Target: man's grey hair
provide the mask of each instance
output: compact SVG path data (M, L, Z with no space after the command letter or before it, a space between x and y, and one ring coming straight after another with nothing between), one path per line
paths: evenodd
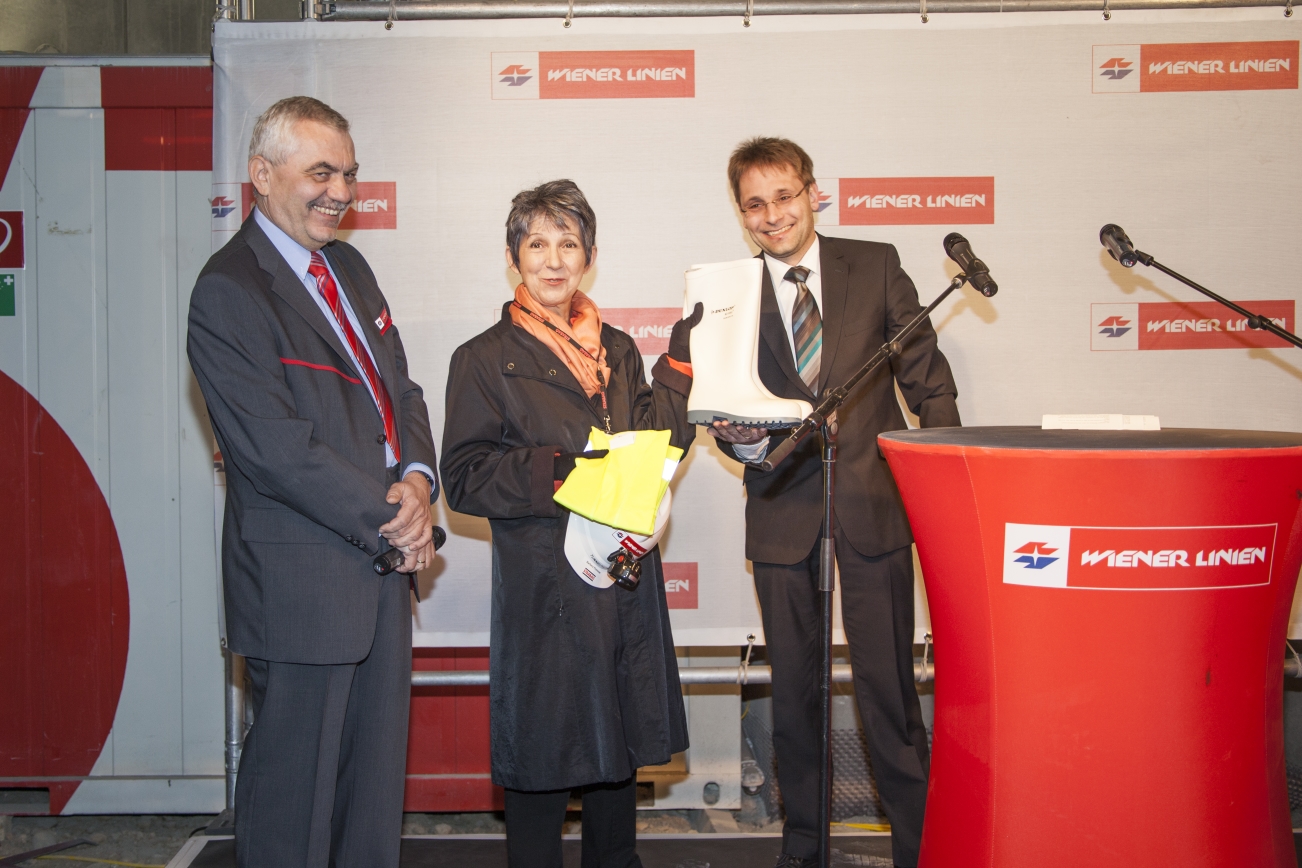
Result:
M534 222L540 219L550 220L556 227L562 229L572 226L577 229L584 250L586 263L590 263L595 245L596 217L584 195L572 180L560 179L542 184L535 188L518 193L512 200L512 206L506 222L506 241L514 264L519 267L519 252Z
M256 120L249 146L249 159L259 155L274 165L280 165L292 155L295 145L292 134L294 125L300 121L314 121L344 133L349 133L349 122L341 114L323 102L309 96L294 96L282 99L271 106Z

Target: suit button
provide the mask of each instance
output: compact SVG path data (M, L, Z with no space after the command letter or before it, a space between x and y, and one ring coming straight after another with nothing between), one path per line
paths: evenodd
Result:
M551 376L555 376L556 374L556 370L554 369L550 369L549 371L549 375Z
M346 536L345 538L348 543L353 544L355 539L350 536Z
M515 366L513 362L509 362L506 366L508 370L513 370Z
M384 434L378 434L375 441L379 444L383 444L386 442L386 438Z

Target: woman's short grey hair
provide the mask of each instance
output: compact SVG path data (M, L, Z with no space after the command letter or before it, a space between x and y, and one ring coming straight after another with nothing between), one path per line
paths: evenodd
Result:
M572 180L562 179L544 183L535 188L518 193L512 200L512 206L506 222L506 240L514 265L519 266L519 252L535 221L542 219L550 220L557 228L564 229L571 226L577 228L585 254L585 262L590 264L595 245L596 217L584 195Z
M265 111L255 123L249 146L249 159L259 155L274 165L280 165L292 155L295 145L292 134L294 125L301 120L313 121L347 134L350 128L349 122L338 112L323 102L308 96L293 96L278 101Z

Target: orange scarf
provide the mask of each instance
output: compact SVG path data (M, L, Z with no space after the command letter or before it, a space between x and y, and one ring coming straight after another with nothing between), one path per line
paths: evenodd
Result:
M571 343L513 305L509 309L513 324L527 331L551 350L573 374L589 398L597 394L601 387L596 372L598 364L606 384L610 382L610 369L606 362L606 351L601 342L601 318L597 306L584 293L576 290L571 300L570 321L565 323L537 301L522 283L516 287L515 300L535 314L544 318L571 336L597 360L596 364L577 350Z

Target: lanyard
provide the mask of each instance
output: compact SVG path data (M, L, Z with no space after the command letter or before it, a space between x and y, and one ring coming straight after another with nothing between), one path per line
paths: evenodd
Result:
M612 434L607 399L607 386L598 359L570 335L545 318L527 308L517 300L512 302L517 307L526 314L566 340L583 356L594 363L596 376L598 381L603 413L603 420L606 434Z

